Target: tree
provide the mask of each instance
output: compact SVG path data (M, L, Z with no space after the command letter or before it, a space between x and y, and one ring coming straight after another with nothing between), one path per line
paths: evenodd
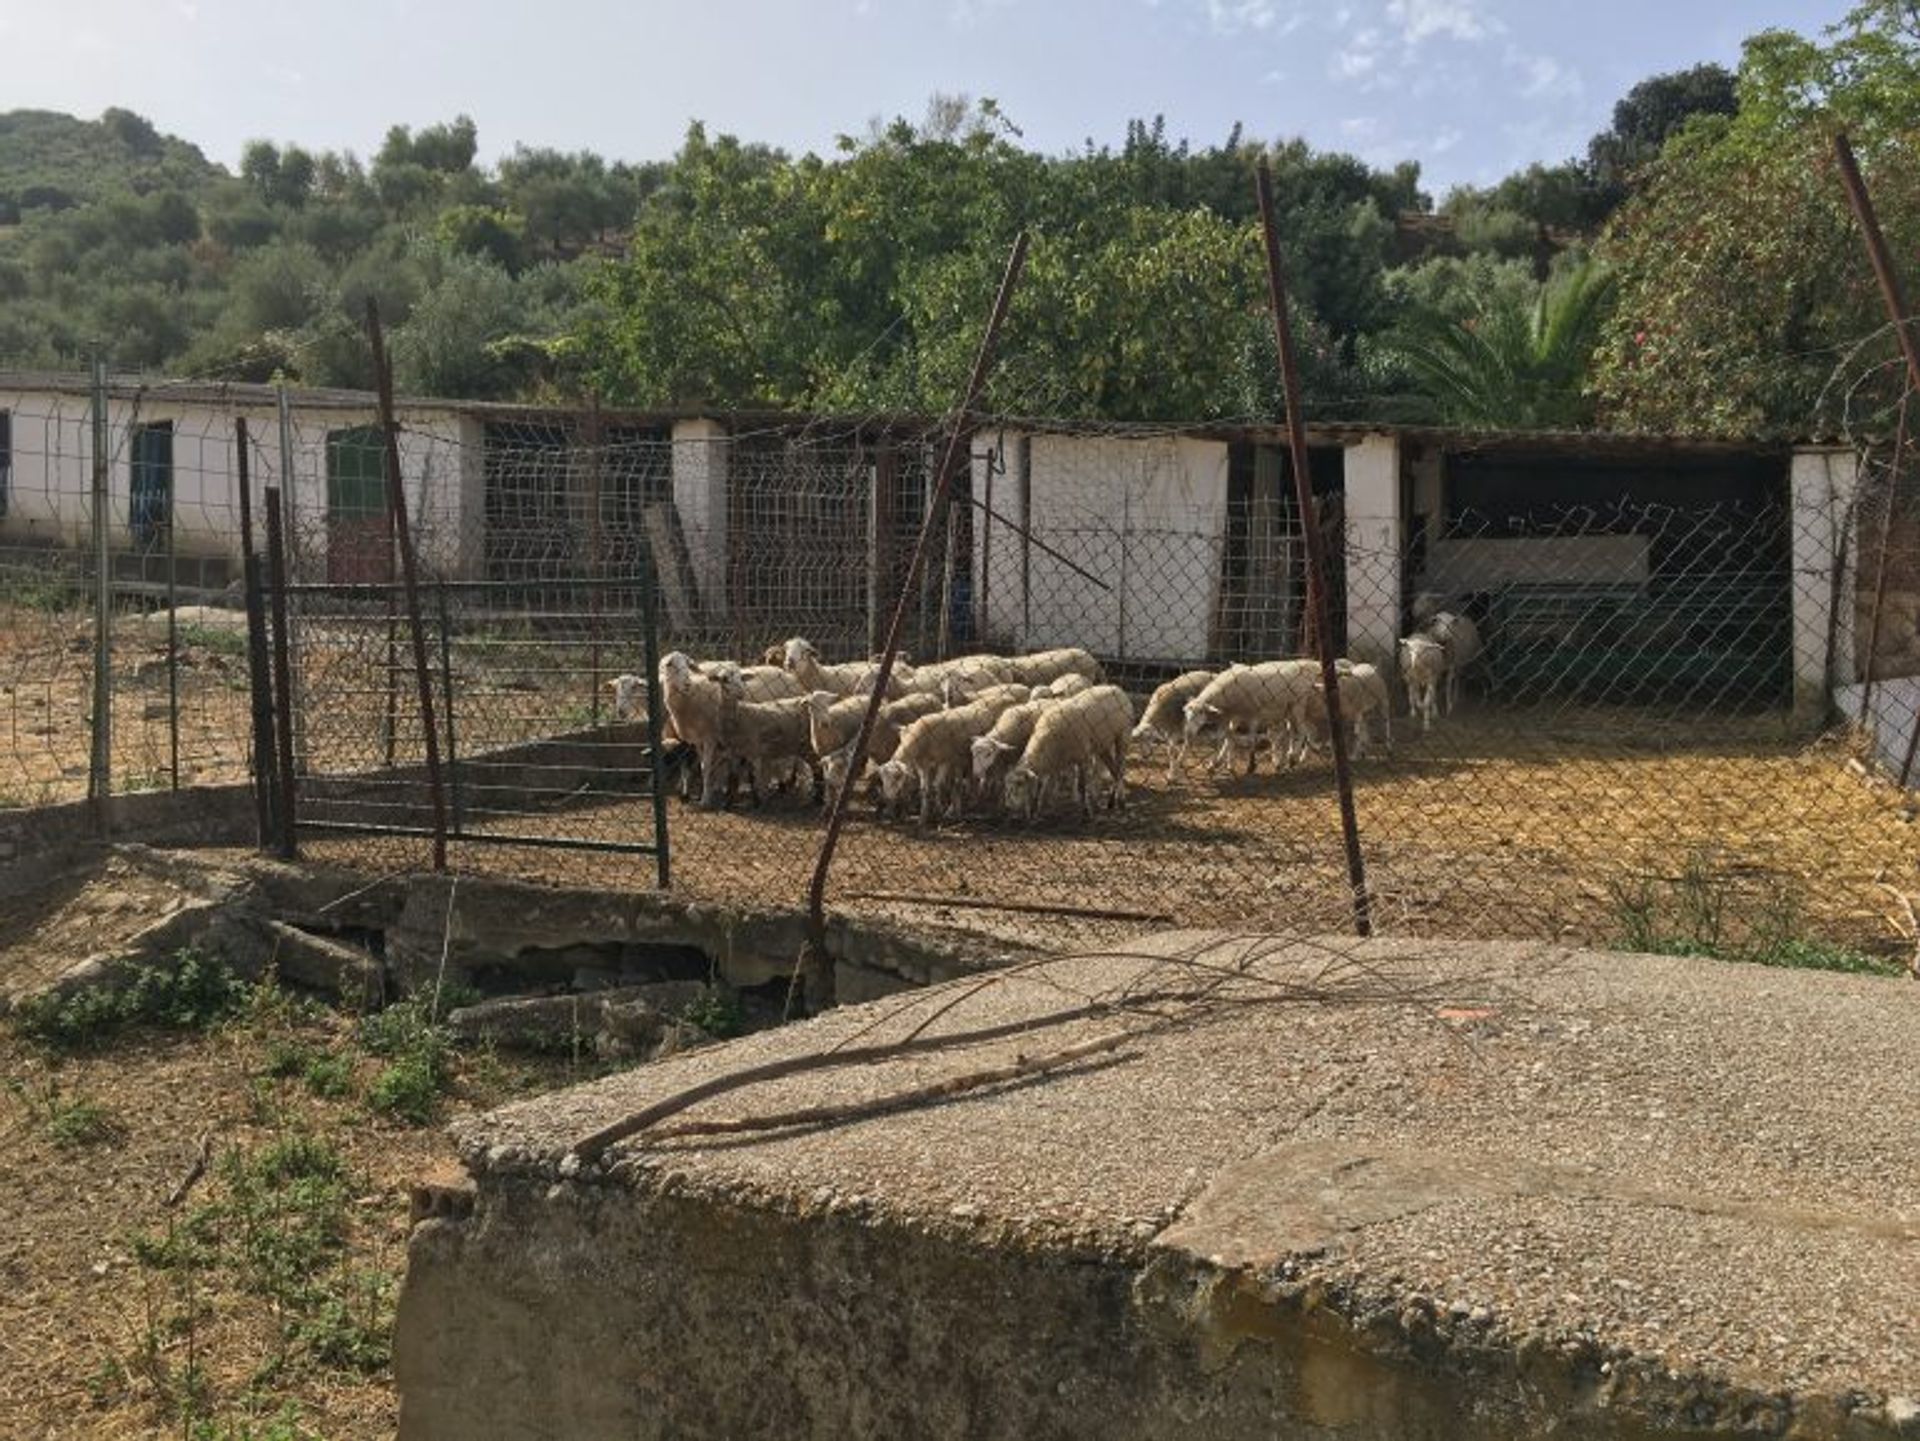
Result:
M1735 75L1717 64L1703 64L1687 70L1658 75L1636 85L1614 108L1611 128L1593 137L1588 146L1585 170L1598 204L1598 219L1612 212L1628 195L1634 174L1658 155L1665 142L1696 115L1735 115L1738 105Z
M1614 425L1743 434L1800 434L1874 423L1901 391L1876 290L1833 167L1829 137L1835 124L1849 125L1896 255L1912 255L1920 238L1920 38L1911 5L1882 0L1857 7L1823 45L1777 31L1756 36L1743 51L1738 114L1695 120L1672 137L1650 170L1646 188L1618 217L1603 246L1620 279L1620 300L1601 347L1598 377L1606 413Z
M1438 308L1413 311L1403 323L1396 347L1431 406L1432 418L1448 424L1499 429L1573 428L1590 423L1594 406L1587 392L1589 369L1613 286L1610 275L1592 262L1581 262L1529 297L1508 286L1491 290L1464 316Z

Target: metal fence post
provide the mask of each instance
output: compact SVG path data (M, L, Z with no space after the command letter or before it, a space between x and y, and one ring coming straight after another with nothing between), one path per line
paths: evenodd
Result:
M274 697L275 770L277 779L276 828L279 856L292 860L297 854L296 823L296 779L294 754L290 643L288 626L287 561L286 529L283 520L281 490L275 486L265 489L265 510L268 576L273 627L272 670Z
M109 446L107 363L97 354L92 363L91 400L92 474L91 540L95 567L95 626L92 689L92 726L89 761L89 798L95 802L97 830L103 839L108 835L111 782L112 689L111 674L112 579L109 552Z
M248 662L252 726L252 759L259 847L264 850L273 846L275 836L273 711L267 647L267 634L259 559L254 544L250 472L250 434L245 416L235 418L236 473L248 644Z
M291 398L285 384L277 387L277 398L280 484L283 496L286 551L287 583L291 585L306 578L299 545L299 504L295 462L295 434ZM287 646L294 690L291 698L292 720L292 739L296 771L304 767L307 750L305 739L305 669L300 663L298 606L294 597L289 596Z

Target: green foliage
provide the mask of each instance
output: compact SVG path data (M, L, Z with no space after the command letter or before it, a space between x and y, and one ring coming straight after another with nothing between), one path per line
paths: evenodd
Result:
M1694 851L1675 877L1638 874L1609 878L1607 886L1616 924L1616 946L1622 950L1652 954L1705 957L1786 968L1827 970L1858 974L1894 976L1904 973L1898 964L1810 935L1798 883L1776 879L1764 884L1756 895L1716 868L1709 852Z
M49 994L21 1004L12 1015L21 1034L56 1049L77 1049L100 1045L135 1026L177 1031L205 1029L229 1017L245 1000L245 988L224 965L189 947L178 952L171 965L142 967L123 983L84 989L64 997Z
M698 999L687 1004L679 1018L716 1038L728 1038L743 1034L745 1030L745 1016L737 994L719 987L711 987Z
M1592 262L1579 263L1529 297L1514 287L1496 284L1463 315L1456 309L1414 309L1403 324L1395 348L1431 405L1434 418L1456 425L1512 429L1577 427L1590 421L1592 405L1586 393L1589 368L1611 297L1611 278ZM1494 270L1487 278L1496 281L1507 278Z
M390 1360L391 1284L387 1279L341 1269L349 1228L350 1177L344 1157L327 1139L294 1130L256 1150L226 1152L215 1169L211 1197L165 1230L135 1234L130 1247L140 1265L191 1285L193 1274L219 1270L245 1289L270 1301L281 1320L285 1360L300 1360L329 1369L377 1371ZM189 1303L187 1325L195 1323Z
M107 1106L78 1093L68 1094L51 1077L38 1085L22 1080L9 1078L4 1083L5 1089L23 1103L55 1144L64 1149L77 1149L117 1140L125 1129Z
M361 1029L361 1042L368 1051L389 1060L368 1089L369 1108L418 1125L428 1124L438 1113L440 1097L451 1079L451 1048L445 1028L434 1019L431 996L416 996L391 1006L364 1020Z
M1829 138L1836 125L1849 127L1895 255L1912 254L1920 232L1920 28L1907 4L1878 3L1857 7L1823 44L1777 31L1750 40L1740 70L1738 115L1697 118L1674 133L1651 168L1643 193L1620 213L1603 250L1619 278L1620 300L1600 350L1598 381L1608 421L1621 426L1752 434L1809 433L1860 421L1890 407L1899 389L1878 295L1835 170Z

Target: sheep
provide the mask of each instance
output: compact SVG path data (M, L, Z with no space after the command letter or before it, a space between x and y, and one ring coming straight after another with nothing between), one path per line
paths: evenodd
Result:
M1461 672L1482 654L1483 645L1477 626L1466 616L1451 612L1441 611L1432 615L1421 628L1419 633L1439 642L1446 650L1447 668L1442 713L1450 715L1456 705Z
M1052 783L1070 774L1076 778L1085 815L1090 818L1094 812L1093 769L1096 764L1105 767L1111 782L1108 794L1109 807L1125 808L1125 754L1134 722L1132 703L1119 687L1102 685L1049 705L1039 718L1019 760L1006 775L1005 790L1007 810L1036 818Z
M1006 659L1012 673L1007 678L1030 685L1046 684L1068 674L1078 674L1097 684L1103 679L1103 672L1097 660L1086 650L1076 647L1053 649Z
M1133 739L1145 742L1157 736L1168 748L1167 784L1171 784L1186 755L1188 738L1185 728L1184 706L1198 695L1215 679L1217 672L1193 669L1158 687L1151 696L1133 733Z
M1247 750L1249 776L1257 766L1257 748L1262 734L1271 731L1277 772L1283 750L1290 763L1295 753L1295 738L1302 732L1305 708L1312 695L1318 668L1314 661L1284 660L1234 667L1216 677L1184 707L1184 735L1188 744L1211 734L1216 728L1222 732L1221 746L1209 764L1209 771L1217 771L1236 749L1236 734Z
M815 754L823 757L851 743L857 735L869 704L869 698L863 696L841 697L830 691L813 691L805 698L808 711L812 746Z
M939 694L953 703L962 703L984 688L1017 680L1012 663L1003 657L982 654L965 656L915 667L902 665L900 672L902 688L908 693L925 692Z
M934 809L968 770L971 740L988 732L1003 712L1019 702L1011 696L985 695L964 705L924 716L903 728L893 757L878 768L885 805L896 813L903 804L909 783L917 782L920 794L920 823L929 825Z
M1449 670L1446 646L1430 635L1418 632L1399 641L1399 665L1402 678L1407 687L1411 713L1418 718L1422 733L1429 732Z
M1366 663L1349 663L1336 675L1343 721L1349 726L1352 737L1350 755L1356 759L1364 754L1369 732L1368 719L1377 713L1382 719L1386 746L1391 752L1391 695L1385 676L1373 665ZM1315 680L1315 702L1306 709L1316 733L1324 736L1329 730L1324 681Z
M760 781L773 775L791 776L804 767L818 782L819 770L814 761L811 745L811 716L806 699L792 698L768 702L745 701L729 693L721 708L716 751L724 761L746 765L754 805L761 804ZM709 782L709 793L717 788L717 780Z
M1089 689L1097 682L1078 672L1070 672L1034 688L1033 699L1049 698L1062 699Z
M971 744L972 776L977 793L983 796L991 793L992 788L1003 780L1003 772L1023 751L1041 714L1056 702L1047 697L1039 697L1011 707L1001 713L988 733L975 738Z
M702 777L701 806L710 808L717 798L719 745L723 710L729 699L736 699L731 682L698 672L690 658L677 650L661 658L659 672L663 701L676 735L694 749ZM686 775L683 771L683 795L684 799Z
M878 682L880 667L876 662L859 661L830 665L822 665L815 647L804 638L795 637L786 642L783 655L784 667L806 691L825 690L844 696L870 693ZM896 672L889 677L888 695L895 698L904 691L902 676Z

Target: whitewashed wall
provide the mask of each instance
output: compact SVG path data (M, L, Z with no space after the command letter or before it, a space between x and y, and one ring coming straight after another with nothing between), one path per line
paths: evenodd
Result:
M109 401L109 545L116 554L132 549L130 435L135 424L172 422L174 548L182 558L223 557L239 562L240 548L233 420L244 415L254 438L252 463L256 528L264 543L263 487L281 483L281 438L277 407L172 400L161 390L138 397L118 396ZM90 404L85 394L0 390L0 408L11 415L11 471L6 516L0 520L0 546L90 544L93 448ZM445 409L403 409L400 414L403 484L425 564L458 575L478 575L482 554L484 503L483 431L477 420ZM326 442L330 432L374 423L373 409L300 408L296 391L292 423L293 477L290 500L296 536L296 569L304 580L325 578Z
M1023 482L1029 488L1025 508L1036 545L1025 547L1015 530L997 525L991 546L975 546L976 597L985 574L984 634L992 642L1027 649L1076 644L1113 657L1171 660L1205 657L1218 600L1226 520L1228 449L1224 443L1172 438L1124 438L1009 434L1004 442L1005 472L994 475L994 509L1013 522L1021 519ZM975 495L984 498L984 447L975 447ZM1073 562L1071 566L1040 549L1041 543Z

